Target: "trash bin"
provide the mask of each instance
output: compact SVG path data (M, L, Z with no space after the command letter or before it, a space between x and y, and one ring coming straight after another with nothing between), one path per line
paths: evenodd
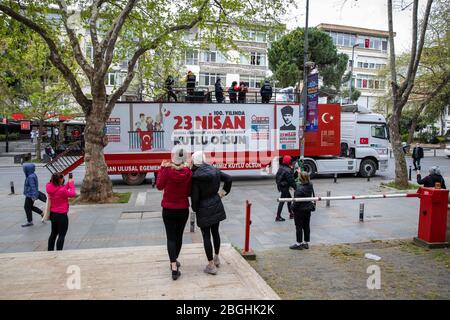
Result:
M448 205L448 196L450 190L420 187L418 191L420 195L420 208L419 215L418 236L414 240L431 248L434 247L444 247L448 246L446 240Z

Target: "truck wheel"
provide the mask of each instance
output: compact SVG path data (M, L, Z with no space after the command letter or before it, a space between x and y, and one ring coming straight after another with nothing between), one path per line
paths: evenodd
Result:
M146 175L146 173L130 173L128 174L122 174L123 181L128 185L139 185L143 183L145 179Z
M317 172L317 170L316 165L311 161L307 160L303 162L304 170L312 176L313 175Z
M366 159L361 162L359 174L363 177L371 177L375 175L376 169L376 164L374 160L370 159Z

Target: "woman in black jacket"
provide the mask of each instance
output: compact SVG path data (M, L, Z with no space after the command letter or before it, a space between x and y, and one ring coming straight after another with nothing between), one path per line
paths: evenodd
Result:
M290 246L290 249L298 250L309 249L308 243L310 240L310 223L311 211L315 210L315 204L310 201L306 202L294 202L292 207L294 214L294 220L296 228L296 243ZM306 172L299 172L300 185L298 185L294 194L294 198L308 198L314 196L314 191L313 186L310 182L310 175ZM304 242L303 239L303 232L304 234Z
M204 243L205 252L208 260L208 264L204 270L207 273L215 275L220 264L219 255L220 246L219 223L226 219L225 210L221 199L230 192L232 183L231 177L212 166L206 163L205 157L203 151L197 151L192 156L192 160L193 164L192 168L193 174L192 178L191 201L192 210L196 213L198 227L201 229ZM211 242L211 234L213 238L215 256L213 258L213 248ZM224 181L223 189L219 192L221 181Z

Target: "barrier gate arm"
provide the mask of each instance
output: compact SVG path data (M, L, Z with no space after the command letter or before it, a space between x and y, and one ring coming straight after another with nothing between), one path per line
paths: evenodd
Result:
M413 197L416 198L420 198L421 194L417 192L415 193L406 193L390 194L368 195L362 195L340 196L320 197L298 198L278 198L277 201L280 202L302 202L315 201L338 200L350 200L369 199L392 198L403 198L401 197L409 198Z

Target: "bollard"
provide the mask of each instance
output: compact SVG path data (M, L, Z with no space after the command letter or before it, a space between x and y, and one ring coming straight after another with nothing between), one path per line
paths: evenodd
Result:
M249 242L250 240L250 231L251 219L250 221L251 215L251 207L252 203L247 200L246 201L246 213L245 234L245 239L244 248L241 253L244 258L248 260L255 260L256 256L250 248Z
M364 221L364 203L360 203L359 212L359 221L362 222Z
M326 200L326 207L329 208L330 206L330 200ZM331 191L327 191L327 197L330 197L331 195Z
M337 173L335 173L334 176L334 183L337 183Z
M434 148L434 157L436 157L436 148Z
M190 232L194 232L195 228L195 213L193 212L191 212L190 223Z
M15 194L14 186L14 182L12 180L10 183L11 192L10 195L11 195Z
M370 182L370 176L367 177L367 182Z
M411 164L409 167L409 178L408 178L410 182L411 180L412 173Z

